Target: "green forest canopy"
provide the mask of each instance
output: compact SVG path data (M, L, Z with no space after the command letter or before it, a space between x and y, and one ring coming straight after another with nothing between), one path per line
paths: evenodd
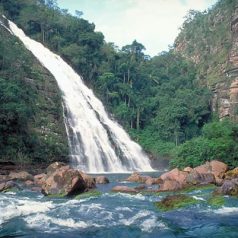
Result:
M0 9L7 17L15 22L31 37L41 42L55 52L61 55L83 78L87 85L91 87L104 104L109 112L123 125L133 138L141 144L147 152L151 153L155 157L162 156L174 159L171 165L179 165L177 161L184 166L188 164L195 165L182 155L186 147L196 148L193 143L199 143L207 140L206 136L201 136L203 126L211 121L212 115L210 104L212 94L208 88L199 81L200 68L172 49L168 52L164 52L152 58L144 54L145 47L135 40L130 44L119 49L112 43L105 42L103 34L95 31L95 25L81 18L80 14L73 16L66 10L58 8L56 1L50 0L23 0L19 1L11 0L0 0ZM12 105L2 111L4 115L17 110L14 106L22 108L17 119L27 124L27 116L33 107L30 103L32 96L28 98L22 98L23 102L19 101L19 105L14 105L15 99L11 98ZM3 86L0 93L4 95L11 94L13 90L18 90L18 95L27 95L21 87L14 81L8 80L9 76L7 73L0 81ZM208 16L204 14L195 14L191 22L196 21L197 28L204 27L205 22L196 20ZM0 123L10 126L12 118L8 117L7 122L2 119ZM187 24L190 28L190 20L184 23L183 32L187 31ZM19 131L19 138L26 132ZM213 157L205 157L201 160L206 159L212 159ZM218 122L221 127L226 125ZM0 47L5 47L1 41ZM12 49L14 55L17 49ZM53 144L50 150L54 150ZM26 154L29 154L26 147ZM234 156L230 159L235 160ZM2 54L2 58L6 57ZM9 67L9 71L13 69ZM17 124L13 124L18 128Z

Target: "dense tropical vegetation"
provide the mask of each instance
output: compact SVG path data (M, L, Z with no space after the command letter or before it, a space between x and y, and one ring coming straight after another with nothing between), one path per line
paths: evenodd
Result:
M123 125L133 138L141 144L146 151L157 157L161 156L173 159L171 165L178 166L195 165L214 158L224 160L232 166L236 165L236 155L237 126L229 122L215 122L208 124L212 117L210 102L212 95L205 80L201 80L205 65L209 59L204 60L204 66L193 64L189 59L193 55L182 55L172 48L169 52L163 52L152 58L144 54L145 47L136 40L120 49L113 44L105 42L103 34L95 31L95 26L82 18L79 10L75 16L70 15L67 10L59 8L55 0L0 0L0 11L19 25L29 35L59 54L72 65L75 70L80 73L85 81L103 101L110 113ZM34 119L37 109L33 98L37 98L39 93L38 89L33 90L25 87L23 82L17 79L27 77L36 79L40 77L39 72L35 72L28 53L25 57L23 47L15 38L11 38L11 44L15 47L8 47L9 41L5 33L1 29L0 54L0 81L1 109L0 124L1 136L8 139L0 139L1 156L20 152L24 156L45 159L43 154L51 154L53 159L57 156L65 156L66 146L59 150L58 144L65 145L63 141L55 143L55 137L46 143L40 143L45 149L40 148L37 141L40 137L34 136L33 132L27 129L32 122L41 124ZM209 14L213 16L213 9L208 13L190 12L184 24L183 29L177 41L181 41L185 38L192 45L197 31L203 33ZM17 54L21 63L21 70L16 73L13 59ZM222 25L219 29L217 41L225 40L219 34L227 34L227 29ZM224 2L229 6L235 2L226 0L218 2L214 9L218 8L220 4ZM217 35L208 34L209 42L205 44L212 44ZM224 47L224 51L229 47L229 36L227 36L227 43ZM223 61L225 53L220 52ZM204 51L203 47L198 46L200 50ZM204 42L201 38L197 42ZM45 116L48 125L49 119ZM203 38L207 36L198 34ZM54 114L59 115L60 111ZM8 48L8 53L4 52Z

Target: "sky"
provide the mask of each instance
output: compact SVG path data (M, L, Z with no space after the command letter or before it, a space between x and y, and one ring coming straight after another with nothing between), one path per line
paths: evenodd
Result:
M120 47L130 44L135 40L136 40L144 45L146 49L145 53L151 56L159 54L160 52L168 50L169 46L173 45L175 39L179 32L179 29L182 25L184 18L190 9L203 11L209 8L217 2L217 0L57 0L58 4L60 8L68 9L70 13L74 14L76 10L83 11L83 16L81 17L96 25L96 31L100 31L104 34L106 42L113 42Z

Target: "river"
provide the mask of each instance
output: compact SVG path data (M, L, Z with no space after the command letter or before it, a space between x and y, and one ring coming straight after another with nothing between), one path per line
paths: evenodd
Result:
M207 201L211 195L213 189L197 190L186 193L197 199L200 203L176 210L163 212L154 206L154 202L159 201L168 194L163 193L159 194L138 194L134 195L118 193L111 193L111 188L116 185L136 186L136 184L130 183L123 181L129 174L113 174L108 176L111 182L106 185L98 185L97 190L101 192L101 195L81 199L57 198L44 197L41 193L28 190L16 191L12 191L0 194L0 237L59 237L66 238L75 237L90 238L94 237L101 238L114 237L112 238L123 237L128 238L132 237L155 238L194 237L225 238L238 237L238 199L226 196L224 206L218 207L212 207Z

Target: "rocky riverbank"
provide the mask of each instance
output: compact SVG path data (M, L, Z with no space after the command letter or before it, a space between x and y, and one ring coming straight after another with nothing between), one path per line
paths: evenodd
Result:
M103 176L93 177L88 175L81 171L72 168L64 163L60 162L55 162L47 167L46 169L41 168L36 171L42 173L31 173L27 171L23 170L11 163L7 163L1 168L0 181L0 191L2 192L7 191L11 189L28 189L41 192L47 196L58 196L62 197L71 196L77 195L91 190L96 188L96 184L104 184L109 183L109 179Z
M93 177L81 171L72 168L68 165L61 162L55 162L47 167L46 169L40 168L34 170L30 169L22 170L11 163L7 163L1 168L0 175L0 191L4 192L13 189L25 189L25 188L40 192L47 196L55 196L64 197L75 196L96 189L96 184L105 184L109 183L108 177L103 176ZM133 187L121 185L113 187L111 192L132 193L151 192L151 193L180 191L186 189L199 187L206 185L213 185L217 187L214 194L234 195L234 196L238 195L238 167L232 170L228 170L228 166L224 163L219 161L214 160L194 168L187 167L182 170L176 168L157 177L144 176L136 172L130 175L126 180L129 183L138 183L139 185Z

